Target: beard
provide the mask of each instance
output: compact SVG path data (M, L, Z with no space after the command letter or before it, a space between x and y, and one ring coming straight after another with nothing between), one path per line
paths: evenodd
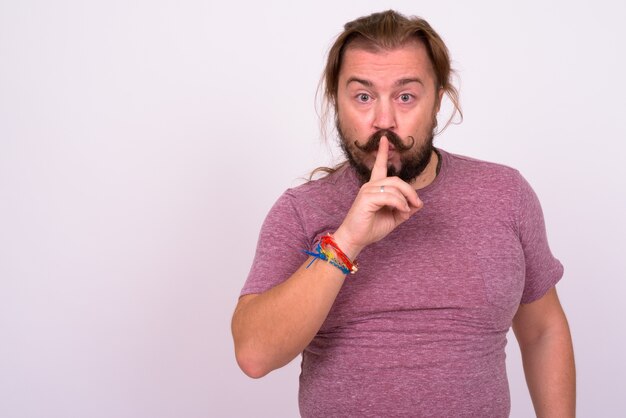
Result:
M422 173L429 163L434 149L433 143L436 120L423 136L417 140L409 135L407 144L393 131L385 129L378 130L368 138L365 144L360 145L357 140L348 137L343 131L337 118L336 125L341 147L349 163L355 170L360 178L364 183L369 181L372 169L365 164L366 157L373 151L378 150L380 140L384 135L394 147L396 152L400 154L400 165L399 169L388 163L388 177L396 176L408 183L412 181Z

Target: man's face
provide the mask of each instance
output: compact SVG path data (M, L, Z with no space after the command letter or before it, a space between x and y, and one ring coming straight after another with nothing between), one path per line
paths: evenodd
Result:
M409 183L421 173L428 164L432 153L432 141L441 94L436 85L434 72L426 48L419 41L411 41L396 49L372 52L356 47L348 47L344 54L342 66L339 76L337 99L337 127L346 157L366 181L369 177L375 160L379 138L385 134L390 142L388 162L389 175L397 175Z

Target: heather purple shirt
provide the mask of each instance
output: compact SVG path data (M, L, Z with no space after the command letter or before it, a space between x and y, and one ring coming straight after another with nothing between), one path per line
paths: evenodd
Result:
M552 255L547 242L541 207L533 190L517 171L507 167L451 154L441 150L442 168L433 183L417 192L425 207L382 240L367 247L358 256L359 272L348 276L324 324L302 355L299 398L300 412L303 417L378 417L406 416L433 417L507 417L511 408L505 365L506 335L519 305L539 299L563 276L563 266ZM345 168L329 176L286 191L274 205L263 224L253 265L241 294L261 293L289 278L308 257L301 250L312 248L319 237L338 228L357 194L360 184L352 168Z

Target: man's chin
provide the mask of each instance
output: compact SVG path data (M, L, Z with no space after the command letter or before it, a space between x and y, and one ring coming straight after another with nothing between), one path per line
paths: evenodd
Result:
M387 171L388 177L398 176L398 175L401 171L402 167L401 164L388 163L387 167Z
M388 165L387 176L390 177L400 177L401 168L396 168L396 167L392 165Z

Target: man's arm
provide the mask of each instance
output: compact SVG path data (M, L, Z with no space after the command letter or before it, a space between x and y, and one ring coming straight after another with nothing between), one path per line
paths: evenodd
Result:
M232 331L237 361L241 369L251 377L261 377L273 370L285 365L303 351L320 329L340 290L345 276L339 269L322 261L315 262L307 269L310 259L284 282L261 294L246 295L240 298L232 319ZM388 140L382 137L370 181L361 188L348 214L334 234L334 238L339 247L353 261L361 250L371 243L381 239L420 209L423 205L414 189L407 183L396 177L387 177Z
M521 304L513 320L513 330L520 346L526 379L537 417L575 417L575 374L574 357L571 337L567 320L559 301L556 290L552 288L540 299L528 304Z

